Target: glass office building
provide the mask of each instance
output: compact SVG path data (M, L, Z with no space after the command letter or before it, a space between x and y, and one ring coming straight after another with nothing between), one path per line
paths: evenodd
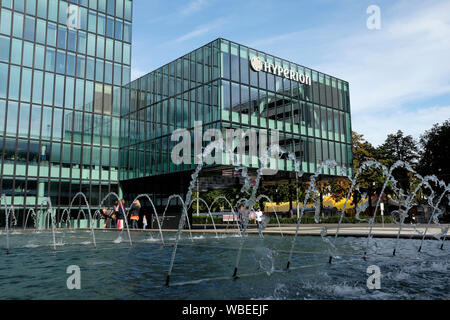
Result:
M224 39L218 39L130 83L130 96L129 105L122 105L120 168L120 181L127 191L135 194L134 190L153 192L157 203L162 204L164 197L179 190L186 192L189 175L185 175L196 167L193 153L191 164L175 165L171 160L171 151L178 142L171 141L171 133L177 129L189 129L193 137L194 121L202 121L203 132L209 128L217 128L223 132L228 128L253 129L258 132L262 130L269 132L274 129L278 129L280 148L294 155L301 164L301 170L310 174L315 172L322 161L330 159L339 163L335 169L322 169L322 175L339 176L343 167L352 169L352 145L349 94L349 85L345 81ZM278 161L279 173L274 178L293 177L294 164L285 153ZM222 157L223 161L208 169L225 176L230 164L227 157ZM242 162L245 166L257 168L259 163L248 157ZM184 174L187 183L178 180ZM255 59L259 66L251 67Z
M127 98L121 86L130 82L131 31L132 25L132 0L0 0L0 152L1 162L0 193L7 195L7 204L13 204L16 209L39 206L45 197L50 197L54 207L67 207L73 195L80 191L85 192L90 203L96 204L110 191L119 192L119 157L120 111L122 100Z
M173 164L170 154L177 141L171 141L171 133L178 128L193 131L195 121L201 121L203 132L212 127L223 132L228 128L254 129L259 132L278 130L281 148L295 155L305 173L314 173L321 160L334 159L340 165L334 170L323 169L323 175L340 175L340 167L352 167L349 91L347 82L256 50L222 39L218 39L130 83L132 0L0 0L0 150L1 164L0 191L19 213L31 208L38 208L47 196L59 212L68 207L73 196L79 192L84 192L93 208L110 192L115 192L129 200L138 193L151 193L156 207L165 206L168 195L186 193L195 164L193 157L190 164ZM221 161L204 169L201 174L222 177L235 170L226 156ZM278 160L279 173L273 179L293 177L294 163L285 155ZM243 165L256 169L260 163L249 157L244 157Z

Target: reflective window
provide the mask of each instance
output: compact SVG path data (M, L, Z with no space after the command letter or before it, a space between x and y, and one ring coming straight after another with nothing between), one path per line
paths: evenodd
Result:
M0 63L0 97L2 98L6 98L6 94L8 81L8 65L3 63Z
M18 100L19 98L20 77L20 67L15 66L11 66L10 68L9 87L9 98L11 99Z
M66 49L66 42L67 32L67 28L60 26L58 28L57 42L58 48L62 49Z
M116 20L115 23L115 38L118 40L122 40L123 24L120 20Z
M76 81L75 101L75 109L83 109L84 101L83 102L84 94L84 80L78 79Z
M54 93L55 97L54 98L54 103L56 106L63 107L64 99L65 86L64 83L64 76L58 75L56 75Z
M123 63L129 65L131 64L131 46L127 44L124 44L123 47ZM201 76L201 74L203 73L199 72L199 76Z
M52 108L50 107L45 107L43 108L42 121L41 138L44 139L51 139L52 125Z
M71 53L68 53L67 56L67 69L66 74L71 76L75 76L75 54Z
M40 17L45 19L47 16L47 7L48 1L46 0L38 0L37 11L37 15Z
M59 50L57 51L56 62L56 72L61 73L65 73L65 60L66 56L65 51L61 51Z
M76 51L77 41L77 35L76 31L72 30L68 30L67 45L68 50L72 51Z
M118 41L115 41L114 59L117 62L122 62L122 43Z
M51 105L53 104L53 100L54 80L54 75L46 72L45 75L44 97L44 104ZM63 103L59 104L62 105L62 104Z
M105 65L105 82L111 84L112 82L113 64L109 62L106 62Z
M88 35L87 47L87 51L88 55L95 56L96 48L96 36L90 33Z
M86 52L86 34L84 32L80 31L79 30L78 37L78 52L81 53L85 54Z
M54 71L55 69L55 63L56 53L54 49L47 47L46 52L46 71Z
M97 57L101 58L105 58L104 57L105 39L102 37L97 37Z
M105 20L105 16L101 14L99 14L97 18L98 25L97 26L97 33L103 35L105 34L105 29L106 25Z
M6 10L5 8L1 8L0 25L0 32L5 34L10 35L11 33L11 16L12 14L10 10Z
M11 57L11 61L12 63L20 65L21 64L22 52L22 47L23 41L21 40L16 39L12 39Z
M26 13L30 14L31 15L35 15L36 9L36 0L26 0Z
M22 65L28 67L33 67L34 46L33 43L25 41L24 43L23 54L23 58Z
M86 77L87 79L94 80L95 61L93 58L89 57L88 56L86 63Z
M68 3L64 1L59 1L59 18L58 20L60 24L66 25L67 23L67 15Z
M0 61L7 62L9 62L10 44L10 38L8 37L0 36Z
M53 113L53 140L56 140L61 141L62 135L63 114L63 113L62 109L54 108Z
M9 101L8 104L8 109L6 130L6 134L9 135L16 135L17 130L18 114L18 106L17 102Z
M42 99L43 79L43 72L35 70L34 72L33 81L33 99L32 97L33 103L38 103L38 104L42 103Z
M0 99L0 114L4 115L5 113L6 115L6 101ZM5 126L5 120L6 120L4 116L2 117L0 117L0 134L3 134Z
M79 77L84 78L85 72L85 57L81 56L78 56L77 58L77 62L76 73L77 77Z
M34 41L34 35L36 27L35 26L35 19L31 17L27 16L26 17L25 22L24 40Z
M39 19L37 19L36 30L36 42L43 44L45 44L45 38L47 26L46 25L46 21Z
M68 77L66 77L65 90L65 108L67 108L72 109L74 105L74 98L75 82L74 78Z
M23 18L24 20L23 14L22 14L15 12L14 13L13 30L13 34L15 37L22 38L23 34Z
M57 31L56 26L55 24L49 22L47 25L47 44L51 46L56 46Z
M106 28L106 36L112 38L113 38L115 33L114 30L114 19L110 17L107 17Z
M86 81L85 96L85 111L91 111L93 110L94 94L94 86L93 82L90 81Z
M39 45L35 45L35 52L34 67L38 69L44 69L44 55L45 51L44 46Z

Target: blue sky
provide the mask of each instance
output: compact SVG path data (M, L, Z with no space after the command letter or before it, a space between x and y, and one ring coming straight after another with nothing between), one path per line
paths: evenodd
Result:
M135 0L133 18L132 79L140 76L191 51L212 40L221 37L264 51L346 80L350 83L350 92L353 130L363 134L374 145L382 144L388 134L401 130L417 139L426 130L436 123L441 123L450 117L450 1L409 1L319 0L314 1L262 0L257 1L217 0ZM365 24L369 16L366 11L370 5L379 5L381 16L381 29L369 30Z

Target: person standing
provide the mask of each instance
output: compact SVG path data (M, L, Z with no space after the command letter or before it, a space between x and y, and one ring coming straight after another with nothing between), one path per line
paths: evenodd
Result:
M130 209L130 219L132 223L132 224L131 228L136 229L138 228L139 214L141 206L139 200L135 200L132 205Z
M258 208L258 210L256 212L256 221L259 229L262 225L262 222L263 214L260 208Z
M122 199L119 203L118 201L118 205L117 209L118 209L116 217L116 223L117 229L123 229L124 227L124 219L126 219L125 206L124 208L125 201Z
M143 228L145 231L147 224L147 219L145 213L143 216Z

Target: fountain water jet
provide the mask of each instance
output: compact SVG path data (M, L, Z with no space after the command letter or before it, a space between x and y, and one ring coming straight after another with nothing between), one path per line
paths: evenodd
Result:
M223 139L220 139L211 143L205 148L203 152L195 156L199 163L196 168L194 172L191 176L191 180L188 191L186 195L186 200L181 199L183 206L183 210L180 219L177 233L176 237L176 241L173 250L171 260L168 273L166 279L165 285L169 287L171 273L172 271L177 249L179 240L180 240L182 230L184 226L185 219L187 215L187 206L191 201L194 188L199 174L202 169L204 164L204 160L213 150L217 148L223 150L223 146L224 142Z
M301 223L301 221L303 217L306 206L311 194L312 193L316 191L315 184L317 178L318 178L322 171L325 165L334 167L336 163L337 162L331 161L326 161L321 163L319 167L317 169L314 175L311 176L309 186L306 193L302 208L301 209L300 217L298 219L297 223L296 230L291 246L287 264L286 269L288 270L290 267L293 252L296 240L297 239ZM299 203L297 203L297 212L299 209Z
M1 201L3 202L5 209L5 215L6 219L5 222L6 242L6 252L8 255L10 251L9 248L10 244L9 243L9 214L7 205L6 201L6 197L3 193L1 196Z
M196 201L202 201L203 205L204 203L208 211L209 216L211 219L216 236L217 239L218 237L218 235L214 220L213 215L212 217L211 209L208 205L205 200L199 197L193 199L190 204L188 208L188 211L192 206L192 204ZM207 219L206 218L205 225L205 229L206 227Z
M93 242L94 248L96 248L96 241L95 236L94 229L92 225L92 216L90 206L88 201L87 200L86 196L82 192L78 192L72 199L72 200L69 206L69 212L71 207L72 208L74 202L77 197L82 197L84 200L88 210L90 226ZM79 222L79 216L80 212L79 211L78 218L78 224ZM84 215L84 210L83 213Z
M432 200L434 197L434 190L430 187L429 181L433 181L438 183L436 176L430 176L422 177L416 173L416 177L419 178L420 182L414 190L414 191L410 193L404 202L405 206L404 210L400 209L399 211L401 219L400 220L398 232L393 252L393 256L395 256L397 251L399 239L401 233L402 227L410 209L412 208L413 204L413 199L423 185L433 192L429 198L432 204Z
M229 206L232 212L234 218L236 215L236 214L231 203L230 202L226 197L222 196L217 196L219 197L216 197L212 203L211 202L210 208L214 208L213 207L216 202L216 201L221 199L228 203ZM233 219L235 222L239 235L242 236L240 228L237 220Z
M114 192L110 192L103 198L99 205L99 206L101 209L103 204L110 196L114 196L120 204L121 201L118 195ZM131 236L129 230L128 222L125 214L124 212L125 217L125 221L127 232L128 233L130 246L132 246L132 241ZM123 231L122 229L121 234Z
M148 194L140 194L142 195L138 195L133 202L139 199L139 198L143 198L143 197L148 199L153 209L154 213L155 214L158 225L160 235L162 244L164 245L164 240L162 232L162 230L159 218L155 207L153 202Z

